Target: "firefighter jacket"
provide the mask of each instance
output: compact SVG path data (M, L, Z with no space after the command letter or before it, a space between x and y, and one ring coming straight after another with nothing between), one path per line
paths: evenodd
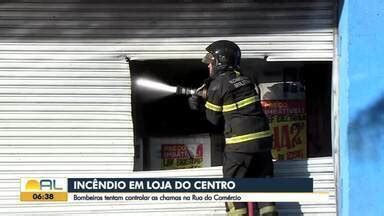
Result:
M238 152L251 153L271 150L272 146L272 134L269 128L268 121L261 107L259 95L256 93L255 86L248 77L242 75L238 72L230 69L222 71L214 77L209 86L207 94L207 100L205 104L207 120L216 125L224 124L225 148L225 152Z

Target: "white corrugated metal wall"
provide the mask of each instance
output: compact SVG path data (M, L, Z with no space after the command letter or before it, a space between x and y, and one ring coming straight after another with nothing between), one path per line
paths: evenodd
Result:
M103 0L91 1L69 0L46 1L42 0L12 0L0 2L0 194L0 215L16 213L25 214L79 213L90 214L148 212L158 211L179 213L189 210L191 215L203 204L190 205L170 204L166 206L153 205L101 204L90 203L82 204L26 204L18 202L19 178L27 176L66 177L87 177L146 176L152 173L132 173L134 153L130 96L130 72L124 57L137 58L200 58L206 45L215 40L224 38L236 41L242 49L245 57L269 56L269 60L309 60L332 61L333 53L333 4L332 0L261 1L220 1L216 0L186 1L137 1ZM332 173L333 169L332 159L312 160L307 171L305 162L289 162L278 165L284 169L292 164L300 163L297 175L305 173L318 179L318 189L334 190ZM334 201L326 207L309 205L307 213L327 212L334 214L335 210ZM222 205L205 205L198 213L223 214ZM190 171L195 176L203 175L214 176L220 175L219 168ZM154 173L158 175L186 175L190 172L176 171L169 173ZM290 207L285 212L295 211Z

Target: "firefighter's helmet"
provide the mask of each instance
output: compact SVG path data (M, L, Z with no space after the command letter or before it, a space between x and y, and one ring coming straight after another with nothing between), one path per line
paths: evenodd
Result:
M207 64L212 63L214 67L222 66L229 67L236 69L240 67L241 51L237 44L231 41L225 40L220 40L214 42L207 47L206 46L206 51L209 51L208 52L205 56L202 61L203 62Z

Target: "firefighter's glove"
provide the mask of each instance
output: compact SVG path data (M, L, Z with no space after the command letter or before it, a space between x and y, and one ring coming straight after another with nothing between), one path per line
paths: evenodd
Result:
M195 94L191 95L188 99L188 103L191 110L195 110L198 111L203 109L204 107L204 102L205 102L203 98L201 96Z

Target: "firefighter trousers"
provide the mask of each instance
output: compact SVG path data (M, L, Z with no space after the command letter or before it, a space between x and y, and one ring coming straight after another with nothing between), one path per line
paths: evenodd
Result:
M267 152L248 153L228 152L224 152L223 159L223 174L224 178L264 178L273 177L273 164L271 152L267 151ZM249 209L248 203L242 202L226 202L226 209L228 216L248 216L248 213L253 211L254 215L259 216L278 216L274 202L253 203L251 206L253 206L253 210Z

